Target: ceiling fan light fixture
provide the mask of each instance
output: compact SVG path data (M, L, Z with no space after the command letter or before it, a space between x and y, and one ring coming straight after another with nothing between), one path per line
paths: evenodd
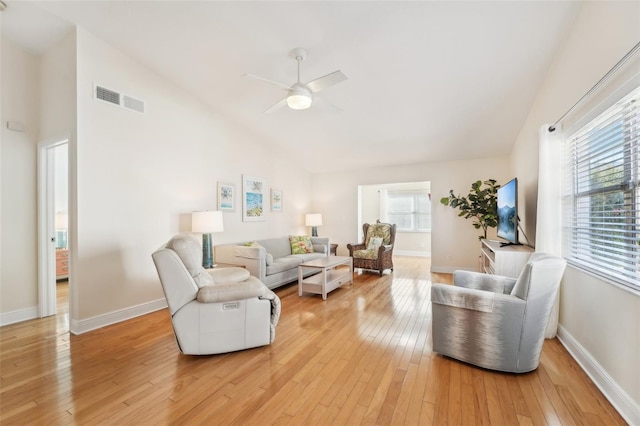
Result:
M287 97L287 103L290 108L296 110L302 110L307 109L311 106L312 100L308 95L304 94L292 94Z
M296 110L302 110L306 109L310 107L312 102L312 98L310 92L305 88L298 83L293 86L293 87L289 92L287 99L287 103L290 108Z

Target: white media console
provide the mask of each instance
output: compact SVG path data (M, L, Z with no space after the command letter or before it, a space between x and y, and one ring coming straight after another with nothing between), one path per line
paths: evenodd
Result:
M484 239L481 242L481 252L480 257L481 271L485 273L505 276L517 278L531 255L535 251L531 247L523 245L510 245L501 247L501 242Z

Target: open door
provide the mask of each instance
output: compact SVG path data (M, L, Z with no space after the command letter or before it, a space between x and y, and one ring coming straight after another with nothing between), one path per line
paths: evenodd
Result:
M38 258L39 317L45 317L57 314L56 283L56 249L62 247L66 248L68 239L67 235L68 199L68 139L60 139L40 143L38 147Z

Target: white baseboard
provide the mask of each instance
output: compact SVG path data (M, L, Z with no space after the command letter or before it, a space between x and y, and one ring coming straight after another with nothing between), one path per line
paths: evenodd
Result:
M26 308L18 310L0 314L0 326L3 326L33 319L39 318L39 314L37 305L32 307Z
M440 266L432 265L431 268L431 272L434 273L452 273L457 270L463 270L475 272L479 271L476 269L464 267L448 266Z
M162 298L149 302L105 314L82 320L76 320L72 319L70 322L70 332L77 335L110 325L124 321L153 312L167 307L166 299Z
M412 251L394 250L394 255L404 256L421 257L431 257L431 252L419 251Z
M591 355L566 329L559 325L557 337L571 355L614 407L628 424L633 425L640 425L640 404L632 399Z

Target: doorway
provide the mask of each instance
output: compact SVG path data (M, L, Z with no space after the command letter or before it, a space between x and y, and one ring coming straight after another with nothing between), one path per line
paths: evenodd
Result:
M69 322L69 243L69 171L68 138L61 138L40 143L38 155L38 232L39 270L38 274L39 300L38 305L40 318L58 314L64 316L67 329ZM61 291L56 290L60 281Z
M411 182L370 185L362 185L358 187L358 229L359 241L364 241L362 227L363 223L374 223L378 218L381 222L396 223L396 235L393 254L422 257L431 257L431 215L430 182Z

